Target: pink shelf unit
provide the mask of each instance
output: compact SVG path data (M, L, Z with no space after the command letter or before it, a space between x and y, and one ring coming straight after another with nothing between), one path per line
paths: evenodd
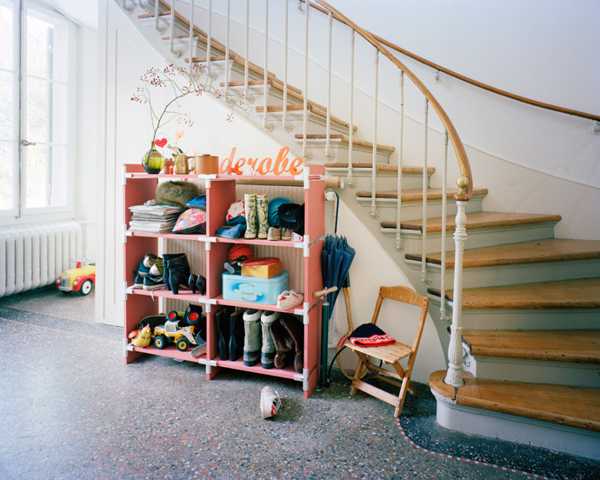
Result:
M324 167L311 165L309 174L303 177L304 182L296 182L300 178L288 177L261 178L228 176L160 175L147 175L140 165L126 165L124 194L125 200L125 220L128 226L130 218L129 206L140 204L153 197L159 180L199 180L205 183L207 198L207 224L206 235L177 235L168 233L156 234L127 231L125 247L125 280L127 285L132 285L134 272L140 259L148 252L158 253L158 240L186 240L198 243L197 248L205 249L207 289L206 296L195 295L188 291L183 291L176 295L164 290L150 291L128 288L125 312L125 338L144 316L158 313L158 298L176 299L204 305L207 313L207 351L205 356L195 358L188 352L180 352L174 349L159 350L153 347L140 349L129 346L126 356L127 363L131 363L144 354L156 355L205 364L209 380L215 379L221 369L230 369L302 382L304 394L307 399L313 392L318 382L321 332L321 308L313 294L322 288L320 258L325 230L324 223ZM217 336L215 314L220 305L275 311L296 315L304 326L304 364L302 373L287 369L265 369L259 366L247 367L240 361L219 360L215 346ZM302 255L304 304L291 311L285 311L274 306L224 300L222 296L221 283L224 262L230 247L236 243L240 244L299 249L298 255ZM305 206L305 235L303 241L284 241L272 242L263 240L225 239L216 237L216 231L223 223L228 207L236 198L237 180L243 180L246 185L254 180L263 185L266 179L276 182L295 180L295 184L286 188L302 189L302 195Z

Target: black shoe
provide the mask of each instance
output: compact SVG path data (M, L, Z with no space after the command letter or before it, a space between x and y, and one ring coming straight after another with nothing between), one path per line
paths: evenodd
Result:
M143 290L153 290L164 289L166 286L163 276L156 276L148 274L143 279Z
M205 277L201 275L191 274L189 275L188 284L191 289L194 295L197 291L202 295L206 295L206 281Z
M229 317L229 331L230 335L229 342L229 361L237 361L242 355L243 351L244 334L243 313L240 309L239 311L233 311Z
M143 288L143 284L144 276L143 276L138 273L139 274L136 274L134 279L133 288L139 289Z
M173 294L178 294L180 285L186 288L190 288L189 287L187 282L190 274L190 269L187 257L183 252L178 254L167 254L163 255L165 272L166 283Z
M217 330L218 328L217 347L218 352L220 360L225 360L229 359L229 337L230 339L229 324L230 312L226 309L220 309L216 314Z

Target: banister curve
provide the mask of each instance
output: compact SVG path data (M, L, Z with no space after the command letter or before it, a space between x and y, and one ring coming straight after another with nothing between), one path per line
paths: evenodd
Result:
M454 125L441 105L421 80L402 62L371 33L363 29L327 2L323 0L316 0L317 3L307 0L308 4L322 12L331 13L334 18L349 27L360 35L374 47L399 69L404 72L415 86L427 99L447 131L459 168L460 176L457 180L458 191L456 195L456 199L462 201L467 201L472 197L473 186L472 173L470 163L463 143Z

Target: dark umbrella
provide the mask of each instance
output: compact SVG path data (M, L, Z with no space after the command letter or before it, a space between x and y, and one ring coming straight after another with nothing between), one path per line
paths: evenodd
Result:
M328 294L323 307L323 314L321 344L321 384L326 386L330 380L326 378L327 373L328 355L328 341L329 321L332 315L337 298L341 289L349 287L349 270L356 253L354 249L349 245L345 237L334 235L327 235L325 239L321 255L321 260L323 283L325 288L337 287L337 290Z

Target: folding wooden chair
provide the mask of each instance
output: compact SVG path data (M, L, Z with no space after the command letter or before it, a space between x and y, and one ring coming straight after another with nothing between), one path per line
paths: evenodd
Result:
M359 358L359 363L355 371L351 389L351 396L359 390L395 406L394 416L399 417L402 411L406 395L410 388L410 380L427 316L429 301L426 297L421 296L411 289L403 286L394 286L392 287L380 287L379 293L371 321L372 324L376 324L384 299L388 299L420 307L420 317L415 339L411 347L398 341L390 345L375 347L365 347L353 345L348 339L345 346L355 352ZM400 387L400 391L397 397L362 380L366 373L373 373L378 378L387 383ZM368 360L372 358L392 366L394 372L375 365ZM407 358L407 368L403 368L400 361Z

